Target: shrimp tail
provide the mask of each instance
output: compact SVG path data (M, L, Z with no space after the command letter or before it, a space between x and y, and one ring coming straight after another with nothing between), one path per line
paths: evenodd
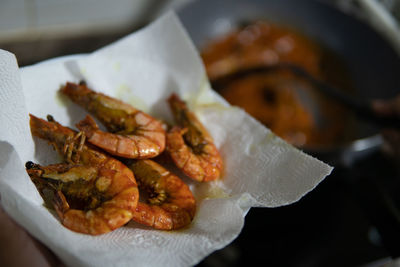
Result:
M88 138L91 138L96 130L100 129L99 128L94 119L89 115L86 116L86 117L77 124L76 123L77 128L85 133Z
M84 82L77 84L69 82L67 82L65 86L63 86L60 90L61 93L68 96L72 101L84 106L88 105L91 101L91 95L92 91L88 88Z
M167 100L173 113L175 114L179 114L181 110L185 110L186 109L186 105L184 101L182 101L176 93L172 93L168 100ZM180 121L179 119L176 120Z

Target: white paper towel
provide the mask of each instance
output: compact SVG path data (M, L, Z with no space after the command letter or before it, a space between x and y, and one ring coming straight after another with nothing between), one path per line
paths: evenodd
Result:
M251 206L276 207L293 203L310 191L332 171L331 167L305 154L284 142L242 110L231 106L218 95L210 89L200 57L175 15L170 12L147 27L89 55L70 56L51 60L18 70L15 59L11 53L0 51L0 103L2 107L0 122L3 128L0 134L0 193L4 209L33 235L44 243L68 265L73 266L189 266L195 264L212 252L225 246L238 236L244 223L244 217ZM28 121L28 112L40 117L52 114L56 120L71 127L85 116L85 111L57 94L57 90L67 81L76 82L84 78L93 89L122 99L163 120L172 121L165 99L174 91L186 99L212 134L224 160L225 170L221 180L202 184L185 179L193 191L198 202L198 209L193 222L187 229L171 232L154 230L132 222L110 233L99 236L90 236L73 232L62 226L55 215L43 207L43 201L25 171L24 162L30 160L44 164L57 162L57 155L45 142L31 138Z

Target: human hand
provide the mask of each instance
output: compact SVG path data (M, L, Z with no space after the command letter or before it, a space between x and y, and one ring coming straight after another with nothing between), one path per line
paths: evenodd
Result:
M64 266L54 254L42 244L35 239L14 221L3 209L0 204L0 266L17 267L21 266L42 267L47 267Z

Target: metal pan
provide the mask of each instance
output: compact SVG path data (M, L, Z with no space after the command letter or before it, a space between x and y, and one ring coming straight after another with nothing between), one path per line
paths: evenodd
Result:
M400 92L400 76L396 73L400 68L400 57L386 40L365 22L353 16L343 12L331 4L315 0L216 0L203 0L199 1L192 1L178 10L178 15L199 50L209 41L225 33L244 21L249 21L261 19L297 30L335 53L345 64L355 89L352 96L366 101L376 98L391 98ZM378 128L367 122L358 120L354 122L352 135L348 142L315 148L303 148L308 152L334 165L340 164L351 165L353 161L364 157L377 150L382 143Z

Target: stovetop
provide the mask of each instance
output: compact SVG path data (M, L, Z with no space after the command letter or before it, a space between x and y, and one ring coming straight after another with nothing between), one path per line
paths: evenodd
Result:
M245 219L245 225L239 237L225 248L214 253L201 262L198 266L242 266L247 263L256 263L261 266L377 266L400 256L400 227L399 212L400 198L398 192L400 187L398 170L393 162L381 153L377 152L351 167L336 167L332 173L312 191L296 203L288 206L276 208L254 208L250 210Z

